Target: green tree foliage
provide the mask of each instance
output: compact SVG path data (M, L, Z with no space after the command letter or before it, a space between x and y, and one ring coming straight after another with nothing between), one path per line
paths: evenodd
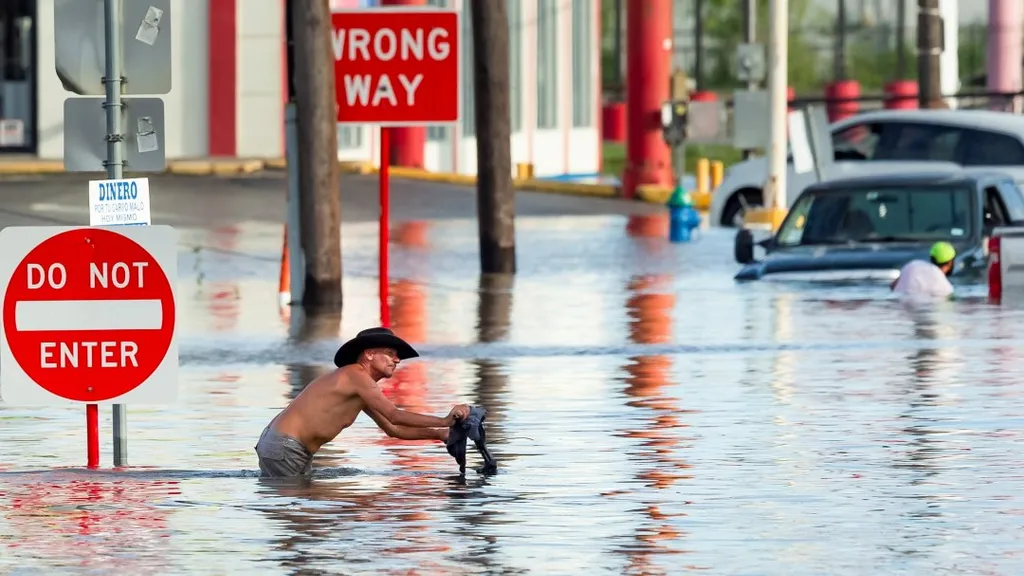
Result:
M788 63L789 69L789 83L799 96L821 95L825 85L834 79L835 14L817 7L811 0L790 0L789 22L790 28ZM730 91L743 86L736 78L735 56L738 45L743 42L743 10L747 0L704 0L704 66L705 74L703 90ZM849 22L846 43L846 76L860 83L864 94L880 94L885 85L897 77L897 53L894 32L891 26L878 25L861 27L858 23ZM984 75L985 49L984 27L963 26L959 40L959 71L964 90L968 90L972 79L976 81ZM620 91L619 78L615 68L615 0L602 0L602 73L606 91L611 98ZM912 31L904 37L905 79L917 79L917 66L914 37ZM769 0L757 0L757 41L763 43L768 33ZM691 14L675 17L677 22L690 19ZM624 7L630 0L622 0Z
M705 0L704 28L706 46L714 42L715 50L704 50L707 74L705 80L708 89L735 89L741 85L736 79L736 49L744 39L743 16L745 0ZM825 68L814 40L821 28L828 25L828 15L815 7L810 0L791 0L789 4L789 21L790 33L788 51L789 84L799 94L820 89ZM769 0L757 0L756 40L763 44L768 37L769 23Z

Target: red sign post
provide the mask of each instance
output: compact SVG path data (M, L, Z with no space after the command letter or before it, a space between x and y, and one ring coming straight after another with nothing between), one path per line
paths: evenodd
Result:
M168 226L127 228L121 233L102 228L8 227L0 232L5 251L0 257L0 278L5 279L0 332L0 394L8 405L88 404L87 419L91 425L97 419L95 406L100 403L119 403L129 399L137 403L163 403L174 400L177 384L176 311L172 278L176 278L176 233ZM91 464L99 450L90 426L89 453Z
M390 126L453 124L459 120L461 111L460 15L458 11L419 7L395 7L336 11L332 15L332 45L335 61L337 123L374 124L381 126L380 151L380 305L382 326L389 326L388 285Z

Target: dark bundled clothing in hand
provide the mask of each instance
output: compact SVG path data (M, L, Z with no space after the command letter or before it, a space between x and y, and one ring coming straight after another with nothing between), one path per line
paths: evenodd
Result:
M488 450L485 443L485 430L483 425L487 412L483 407L472 406L467 418L457 422L450 427L446 446L448 453L455 458L460 467L460 474L465 474L466 462L467 439L471 439L484 460L484 465L478 472L485 474L492 474L496 472L497 465L495 460Z

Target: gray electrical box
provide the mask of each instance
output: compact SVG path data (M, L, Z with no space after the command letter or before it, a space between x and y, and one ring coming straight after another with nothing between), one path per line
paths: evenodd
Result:
M737 49L736 70L737 68L737 79L743 82L762 82L766 77L766 58L764 45L760 44L740 44Z
M741 90L733 93L732 144L736 148L749 150L756 149L767 149L770 137L770 108L768 92L763 90L749 91Z

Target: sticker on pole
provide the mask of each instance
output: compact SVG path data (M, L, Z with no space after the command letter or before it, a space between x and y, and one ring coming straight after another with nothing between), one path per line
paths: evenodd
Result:
M4 280L0 337L0 400L9 405L49 405L75 403L166 404L176 400L178 360L176 333L177 232L169 226L142 226L125 228L37 227L8 227L0 231L0 279Z
M335 63L337 118L338 123L366 123L382 125L416 125L454 123L460 118L461 95L460 16L458 11L426 7L404 8L336 10L332 13L332 46Z
M90 226L128 226L133 225L146 226L151 224L150 194L148 177L135 179L95 180L89 182L89 196Z

